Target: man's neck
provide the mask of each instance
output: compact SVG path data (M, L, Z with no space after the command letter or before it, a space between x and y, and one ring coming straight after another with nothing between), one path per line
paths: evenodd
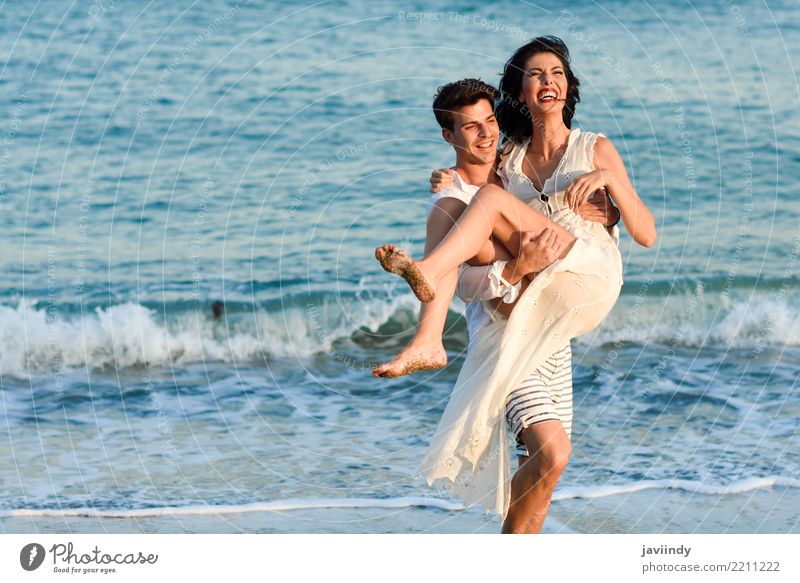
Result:
M493 163L484 163L478 164L471 162L467 162L457 157L456 164L456 170L463 181L469 184L477 186L482 186L489 182L490 176L493 170Z

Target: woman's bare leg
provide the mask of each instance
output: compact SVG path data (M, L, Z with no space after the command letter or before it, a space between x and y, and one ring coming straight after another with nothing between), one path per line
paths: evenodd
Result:
M442 292L435 297L431 302L422 304L419 316L419 322L415 336L403 350L389 362L381 364L374 368L372 373L373 377L393 378L409 374L421 370L432 370L444 367L447 363L447 355L442 342L442 336L451 298L455 291L457 279L457 269L443 278L440 285Z
M546 228L553 230L565 246L562 258L569 252L576 238L570 232L527 205L515 196L495 185L490 184L483 187L478 191L470 204L442 242L423 260L415 261L402 251L390 246L376 248L376 257L385 269L404 278L421 301L429 302L434 299L437 289L446 275L479 252L491 236L516 255L519 251L519 234L525 230L537 235Z
M447 355L442 342L442 336L450 302L456 288L458 270L454 270L442 279L439 292L431 303L422 303L419 318L419 322L415 336L395 358L374 368L372 373L374 377L393 378L409 374L421 370L433 370L444 367L447 363ZM510 253L503 246L494 241L488 241L479 253L468 262L473 265L485 265L501 259L511 259Z

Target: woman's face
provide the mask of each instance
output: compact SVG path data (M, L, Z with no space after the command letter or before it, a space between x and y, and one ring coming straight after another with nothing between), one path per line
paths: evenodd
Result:
M520 99L525 102L529 110L533 113L561 112L563 109L568 87L566 72L560 58L551 52L540 52L531 56L526 63L523 75Z

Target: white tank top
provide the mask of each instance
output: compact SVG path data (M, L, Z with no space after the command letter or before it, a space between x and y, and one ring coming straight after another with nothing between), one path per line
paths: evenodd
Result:
M563 207L563 197L565 189L576 177L595 170L593 161L596 138L604 134L583 131L575 127L570 133L566 150L553 173L544 183L541 191L536 189L528 177L524 174L522 165L529 143L529 139L520 146L515 145L503 153L498 172L507 190L520 198L537 210L549 217L554 211Z

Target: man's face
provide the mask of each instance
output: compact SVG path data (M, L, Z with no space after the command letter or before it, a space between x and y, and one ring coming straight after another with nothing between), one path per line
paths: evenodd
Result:
M442 131L444 139L455 147L459 155L467 162L491 164L495 162L497 145L499 137L499 127L495 117L492 104L487 99L482 99L474 104L460 107L454 110L454 126L452 131L446 129Z

